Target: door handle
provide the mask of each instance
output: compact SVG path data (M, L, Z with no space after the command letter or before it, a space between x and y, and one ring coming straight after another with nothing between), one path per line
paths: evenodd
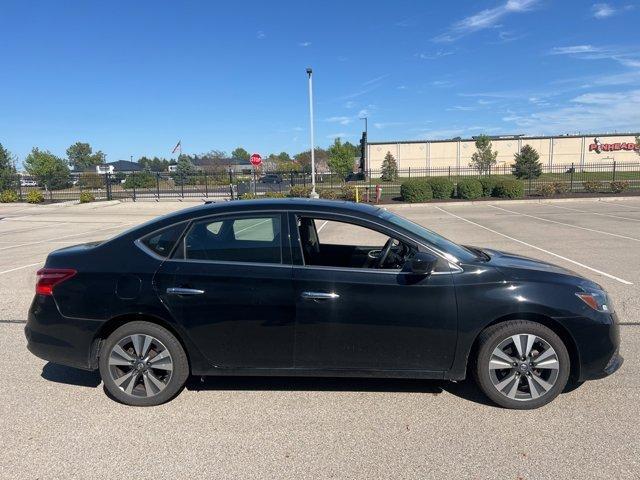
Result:
M167 288L166 292L167 294L176 295L183 295L187 296L192 295L198 295L203 294L206 292L204 290L188 288L176 287L169 287L171 288Z
M301 296L303 299L322 300L334 300L339 298L340 296L339 294L332 292L320 292L306 291L302 292Z

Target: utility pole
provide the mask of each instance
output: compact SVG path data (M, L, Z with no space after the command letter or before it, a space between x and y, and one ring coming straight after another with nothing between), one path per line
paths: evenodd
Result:
M310 198L320 198L316 191L315 172L315 159L314 132L313 102L312 69L307 67L306 72L308 76L309 100L310 129L311 157L311 168L312 190L310 194Z

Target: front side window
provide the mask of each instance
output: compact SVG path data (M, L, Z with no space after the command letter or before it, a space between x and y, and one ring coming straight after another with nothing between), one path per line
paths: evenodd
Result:
M216 261L263 263L281 263L281 228L280 215L262 216L219 219L199 222L192 227L185 237L184 244L184 255L186 259Z
M392 238L382 232L353 223L305 216L299 216L297 222L299 238L305 266L323 266L347 268L400 270L407 260L416 252L415 246L403 241Z

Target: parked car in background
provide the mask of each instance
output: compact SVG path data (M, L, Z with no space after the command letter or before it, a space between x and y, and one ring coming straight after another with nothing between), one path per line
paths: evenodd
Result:
M354 181L361 181L365 179L365 174L362 172L351 172L345 177L345 181L347 182Z
M489 399L506 408L531 409L547 404L563 391L568 383L600 378L615 372L622 365L618 320L611 300L601 286L568 270L541 261L491 249L459 245L390 211L369 205L326 200L286 199L225 202L199 206L158 218L109 240L68 247L51 252L39 273L25 331L30 351L45 360L88 370L99 369L106 391L123 403L141 406L157 405L173 398L183 387L189 375L246 375L388 377L460 381L471 375Z
M30 179L26 179L22 178L21 180L20 178L20 183L21 187L37 187L38 185L37 181Z
M264 174L259 180L260 183L271 184L279 184L283 182L283 179L281 175L277 174Z

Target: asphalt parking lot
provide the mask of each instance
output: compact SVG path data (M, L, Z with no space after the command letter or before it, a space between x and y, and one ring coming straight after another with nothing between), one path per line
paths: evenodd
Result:
M640 474L640 299L640 198L613 201L485 202L480 203L389 207L457 242L505 250L556 263L597 281L611 293L622 323L622 352L626 361L619 373L601 381L588 383L562 395L547 407L533 411L509 411L490 406L472 384L397 380L238 378L207 379L203 384L195 379L177 399L158 408L125 407L104 396L98 375L41 362L26 350L23 328L34 287L34 274L51 250L62 246L102 239L161 214L193 205L176 202L101 203L72 206L0 205L0 459L0 478L488 478L521 479L558 478L637 478Z

